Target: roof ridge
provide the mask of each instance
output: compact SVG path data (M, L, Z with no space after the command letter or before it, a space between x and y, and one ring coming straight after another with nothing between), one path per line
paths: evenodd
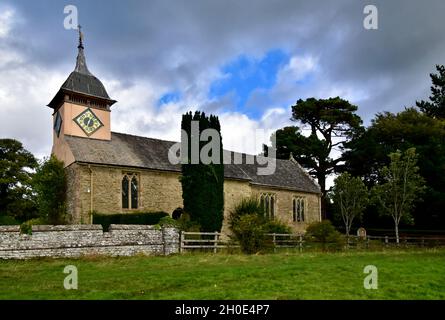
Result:
M111 131L112 134L124 135L129 136L146 139L162 141L173 143L181 143L178 141L167 140L163 139L150 137L142 136L134 134L123 133L121 132ZM224 149L223 147L223 151L234 153L236 153L248 156L257 157L263 157L265 156L259 155L255 155L247 153L230 150ZM284 159L280 159L278 160L282 160Z

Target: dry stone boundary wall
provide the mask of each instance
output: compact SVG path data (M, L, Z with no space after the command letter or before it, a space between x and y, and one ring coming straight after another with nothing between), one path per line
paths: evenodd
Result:
M65 257L72 258L90 255L129 256L137 254L158 255L167 255L179 252L179 231L174 228L158 228L154 226L142 225L111 225L108 232L103 232L101 225L37 225L32 227L32 235L20 234L20 226L0 226L0 259L24 259L42 257Z

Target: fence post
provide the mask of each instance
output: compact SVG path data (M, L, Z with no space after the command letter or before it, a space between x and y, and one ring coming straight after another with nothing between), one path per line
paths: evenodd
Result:
M214 253L217 253L218 239L218 233L219 232L215 231L214 236Z
M276 251L276 235L274 232L272 235L273 236L273 240L274 254Z
M369 244L370 240L369 236L366 236L366 248L369 249Z
M183 253L183 247L184 243L183 245L184 239L184 232L182 231L180 231L180 241L179 252L182 253Z
M302 236L300 233L299 238L299 252L302 252L303 248L303 243Z
M385 245L387 248L388 244L388 236L385 236Z

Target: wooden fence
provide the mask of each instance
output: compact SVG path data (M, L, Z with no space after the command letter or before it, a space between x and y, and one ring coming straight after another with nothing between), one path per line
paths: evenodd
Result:
M399 237L399 244L397 244L396 237L384 236L369 236L362 238L355 236L350 236L346 242L345 247L350 249L359 248L369 248L374 246L397 247L432 247L445 246L445 238L435 237ZM191 250L201 250L217 252L221 249L228 248L236 248L240 246L237 243L228 239L224 239L221 233L217 232L181 232L180 241L180 252L185 252ZM302 234L287 234L271 233L266 235L270 240L274 252L281 248L293 248L298 249L301 253L302 249L314 247L316 243L310 241Z

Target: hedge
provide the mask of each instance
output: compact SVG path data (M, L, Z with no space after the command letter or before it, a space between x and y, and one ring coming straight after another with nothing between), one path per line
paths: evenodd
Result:
M134 224L151 225L155 225L159 223L160 219L164 217L169 216L167 212L140 212L136 213L112 214L110 214L97 213L93 214L93 224L101 224L104 231L108 231L110 224Z

